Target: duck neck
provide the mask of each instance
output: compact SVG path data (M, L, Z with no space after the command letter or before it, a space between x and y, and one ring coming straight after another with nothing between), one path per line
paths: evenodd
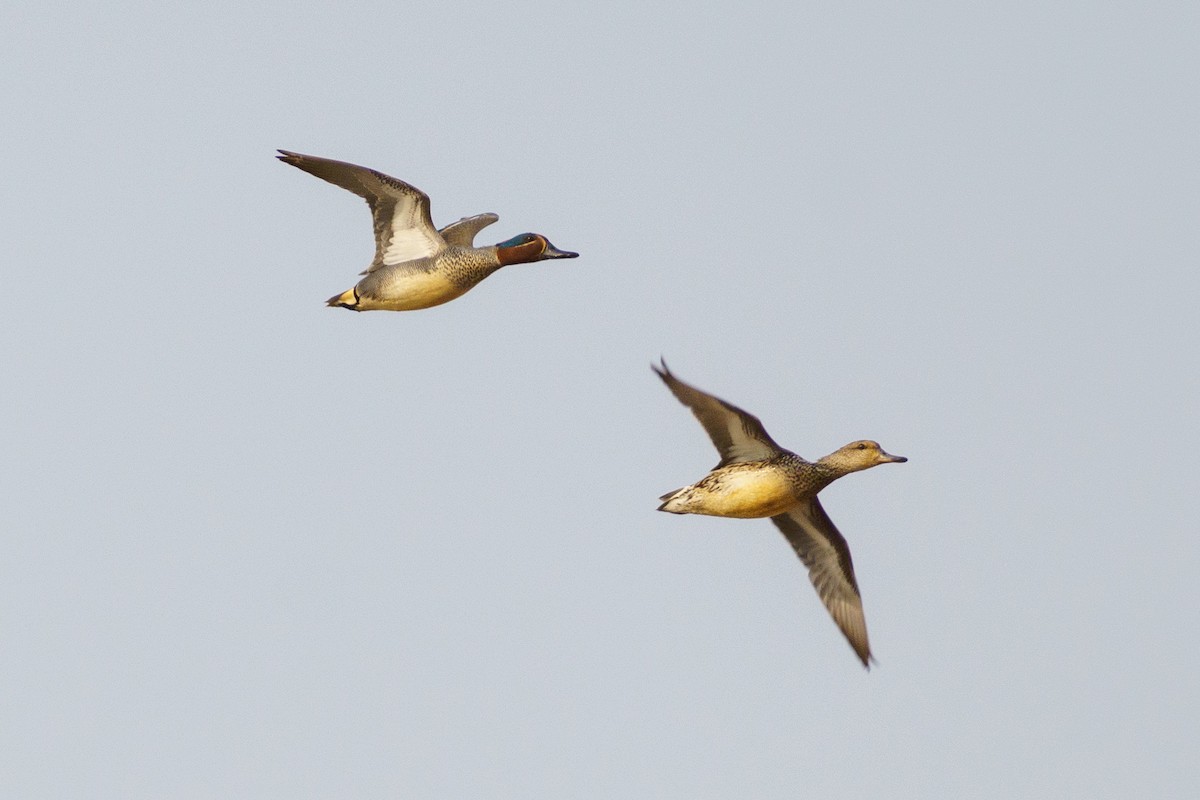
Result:
M847 468L843 465L831 460L831 456L826 456L814 463L813 467L822 488L828 485L839 478L844 476L856 470Z

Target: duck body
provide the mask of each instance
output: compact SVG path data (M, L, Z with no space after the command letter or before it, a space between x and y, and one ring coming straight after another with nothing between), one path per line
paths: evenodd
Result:
M558 249L542 234L524 233L493 246L474 247L476 233L499 220L499 216L489 213L466 217L439 230L433 227L428 196L416 187L374 170L349 163L280 150L280 160L363 197L372 211L376 246L375 257L356 286L328 299L327 305L358 311L379 310L405 311L429 308L456 299L503 266L551 259L574 258L579 254Z
M810 463L789 451L771 459L732 463L715 469L696 483L668 493L660 498L663 502L659 510L677 514L694 514L738 518L757 518L772 517L785 512L806 496L812 496L827 483L816 474Z
M496 248L466 248L452 247L434 257L414 259L394 265L389 268L370 271L352 288L329 299L326 304L358 311L379 310L406 311L423 309L443 304L461 296L502 266L495 252Z
M658 510L676 514L695 514L739 518L770 518L809 571L809 578L823 603L864 666L869 668L872 658L867 635L865 617L848 544L824 510L817 496L822 489L841 476L885 463L902 463L908 459L886 453L875 441L857 440L812 463L775 443L755 416L677 379L663 363L654 370L680 402L691 409L722 456L719 464L698 482L663 495Z

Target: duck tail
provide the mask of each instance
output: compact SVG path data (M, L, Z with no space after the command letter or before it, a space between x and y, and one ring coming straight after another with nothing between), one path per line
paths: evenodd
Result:
M327 306L334 307L341 307L353 310L358 311L359 297L356 288L351 288L327 300Z
M684 514L689 513L683 509L682 504L677 498L687 487L683 487L664 494L659 499L663 502L656 510L677 514Z

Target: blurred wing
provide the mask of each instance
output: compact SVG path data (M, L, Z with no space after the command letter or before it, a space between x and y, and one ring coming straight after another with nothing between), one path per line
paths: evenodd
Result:
M480 230L498 221L499 217L493 213L487 213L461 219L442 228L439 232L449 246L469 248L474 246L474 239Z
M862 602L855 578L850 552L846 542L826 513L817 498L813 497L785 513L771 518L792 546L808 570L810 579L820 598L864 665L869 668L871 657Z
M368 272L383 266L434 256L446 247L446 242L432 224L428 196L417 188L375 170L344 162L280 150L279 159L365 198L372 212L377 253Z
M664 361L661 368L651 366L679 401L689 408L702 425L721 455L721 461L718 467L733 463L768 459L786 452L775 443L767 433L758 418L740 409L679 380L670 372Z

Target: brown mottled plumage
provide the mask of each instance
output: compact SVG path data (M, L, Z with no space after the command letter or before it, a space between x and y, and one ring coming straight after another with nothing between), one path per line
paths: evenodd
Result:
M659 510L679 514L698 514L742 518L770 517L800 557L821 600L866 668L870 666L871 656L860 592L856 582L849 547L818 501L817 494L836 478L884 463L903 463L907 458L886 454L876 442L868 440L855 441L812 463L774 443L756 416L678 380L662 361L662 368L652 367L676 397L692 410L721 454L721 462L699 482L663 495Z

